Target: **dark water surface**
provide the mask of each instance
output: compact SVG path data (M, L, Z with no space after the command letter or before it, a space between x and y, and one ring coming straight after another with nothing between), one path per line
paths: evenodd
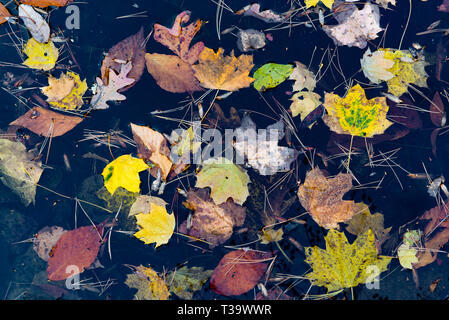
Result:
M198 18L208 21L194 39L214 49L222 46L227 54L233 49L239 54L233 34L222 35L218 41L215 25L216 4L209 0L98 1L88 0L80 4L81 29L65 30L64 23L67 16L63 8L53 11L49 22L54 31L59 27L72 40L71 48L81 69L73 68L91 86L100 72L100 66L106 52L116 43L139 30L142 25L147 36L155 22L170 27L176 15L186 9L192 12L191 22ZM108 109L94 112L77 127L62 137L53 139L46 169L39 183L59 193L91 201L94 192L102 186L101 174L105 163L81 157L90 151L111 161L111 156L107 147L94 147L92 142L79 142L85 129L106 131L118 129L131 138L130 123L150 126L154 129L168 134L179 125L175 122L159 119L151 115L152 110L176 108L187 94L173 94L160 89L146 70L140 81L125 93L127 100ZM36 255L30 243L11 244L31 237L43 227L57 225L69 230L74 228L75 202L38 188L35 204L25 208L14 194L0 183L0 297L7 299L52 299L43 290L30 284L38 273L45 272L47 264ZM135 292L123 283L130 270L125 265L149 265L157 271L170 270L183 263L213 269L228 249L220 246L212 250L201 250L188 244L185 238L174 235L168 244L155 249L126 234L113 233L111 243L113 260L109 259L107 249L100 252L99 259L104 267L86 271L80 277L92 282L114 278L115 284L101 295L87 290L73 291L66 299L132 299ZM351 168L361 184L381 179L385 175L380 189L364 189L349 192L344 198L371 204L371 211L384 214L386 227L392 227L391 237L385 244L383 254L392 255L401 240L400 228L437 204L434 199L427 194L427 180L410 178L405 171L395 167L393 172L389 167L365 168L363 158L355 156L351 161ZM402 269L397 259L393 259L387 272L381 274L380 289L367 290L363 285L356 288L353 295L358 299L445 299L449 294L449 272L447 254L441 253L438 261L418 270L419 286L415 285L411 271ZM413 131L403 138L374 145L376 152L386 152L399 148L395 161L410 173L423 173L423 163L433 178L443 175L449 177L449 142L447 134L437 138L437 158L432 154L430 136L434 128L427 113L421 112L422 128ZM298 61L308 65L314 53L310 69L317 72L323 52L328 48L335 49L333 42L323 31L302 26L289 29L270 31L274 39L261 50L253 52L255 69L268 62L287 63ZM303 246L324 245L324 229L320 229L310 217L303 217L307 224L286 224L281 247L293 261L292 265L280 254L272 272L303 276L308 270L303 254L287 240L291 236ZM413 10L402 48L407 49L416 41L425 47L426 61L434 62L437 45L443 37L441 32L420 37L414 34L425 30L433 21L442 20L440 28L449 28L449 13L436 12L437 1L424 2L413 0ZM233 105L242 114L244 109L256 111L252 117L261 128L279 119L279 112L273 112L255 89L246 88L219 102L226 114ZM387 10L381 9L381 27L389 26L383 39L385 48L397 48L406 23L409 7L408 1L398 0L398 5ZM361 57L365 51L358 48L338 47L339 62L346 78L356 74L354 78L365 83L369 82L359 70ZM316 148L317 152L325 153L330 134L328 127L320 120L312 129L300 129L298 134L305 145ZM0 129L6 130L9 123L28 110L7 92L0 90ZM183 198L176 193L176 187L184 188L195 183L194 177L182 184L173 183L168 186L163 196L176 216L179 225L190 212L182 206ZM251 17L235 16L224 10L222 30L234 25L242 29L265 30L273 26ZM341 75L332 66L317 86L316 92L322 95L333 90L341 96L345 91ZM288 81L262 94L270 106L276 106L275 99L288 110L292 81ZM2 24L0 62L22 62L6 33L10 28ZM436 90L442 90L447 82L437 82L434 77L435 64L427 66L429 89L421 89L430 100ZM301 155L290 185L291 191L286 199L296 194L296 179L303 179L310 166ZM0 67L0 78L7 72L15 74L28 73L42 85L46 85L45 75L28 69ZM247 220L244 227L260 229L256 206L249 199ZM283 12L291 8L288 0L259 1L263 7ZM311 286L307 280L298 283L287 293L294 297L302 297ZM226 244L235 246L255 239L254 233L233 236ZM201 299L224 299L208 289L208 283L194 297ZM151 39L147 45L147 52L170 53L168 49ZM283 218L293 217L304 211L297 198ZM83 206L96 223L102 222L109 215ZM261 178L253 170L249 170L250 178L260 184L273 183L276 179ZM116 19L116 17L147 10L147 18ZM236 11L249 3L242 0L226 0L227 4ZM429 103L418 94L413 94L414 104L427 110ZM77 226L88 225L90 221L77 209ZM326 169L332 174L344 171L337 161ZM131 148L113 151L115 156L137 152ZM382 31L379 38L368 45L372 51L381 43ZM439 278L438 287L433 293L429 291L430 283ZM68 156L72 171L65 170L63 154ZM313 287L309 293L316 294L325 293L325 288ZM143 193L148 192L147 175L142 178ZM380 90L366 90L369 98L379 95ZM447 64L443 69L442 80L449 81ZM251 246L263 250L277 250L276 246ZM246 294L235 298L254 299L254 291ZM70 56L65 51L61 64L69 64ZM184 113L170 113L173 118L182 118ZM315 163L322 164L317 156ZM407 228L419 228L413 224ZM286 289L291 281L281 288Z

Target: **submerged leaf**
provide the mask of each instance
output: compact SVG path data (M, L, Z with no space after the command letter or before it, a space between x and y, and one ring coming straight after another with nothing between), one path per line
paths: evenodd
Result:
M166 278L168 283L169 283L168 287L170 292L175 294L182 299L187 300L192 300L194 292L199 291L211 276L214 270L205 270L201 267L194 267L190 268L186 266L181 268L167 274Z

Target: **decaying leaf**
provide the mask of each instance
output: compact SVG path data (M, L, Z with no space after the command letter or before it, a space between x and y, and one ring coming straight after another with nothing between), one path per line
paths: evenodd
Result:
M156 243L155 248L159 247L160 245L168 243L173 233L175 225L175 219L174 214L168 214L166 208L163 206L158 205L151 201L150 205L150 209L149 213L139 213L135 215L137 224L141 229L135 233L134 232L134 236L145 243L145 244Z
M253 83L254 88L259 91L264 91L268 89L277 87L280 83L284 82L291 74L293 70L293 66L289 64L285 64L267 63L259 68L254 72L253 76L255 80Z
M200 19L186 26L182 26L182 24L187 23L190 18L190 11L183 11L177 16L171 29L156 23L154 26L154 39L170 49L181 59L185 62L190 65L194 64L197 60L204 47L204 42L199 42L190 47L190 43L195 35L200 29L203 23Z
M40 107L35 107L8 125L13 126L18 126L26 128L38 135L49 137L57 137L63 135L75 127L84 120L83 118L76 116L70 116L65 114L59 113Z
M437 254L441 249L449 240L449 228L444 228L440 231L435 231L434 235L429 239L424 242L424 248L421 248L417 255L418 257L418 262L413 264L413 267L416 269L423 267L434 262L437 258Z
M421 220L431 220L427 224L424 230L424 234L428 235L438 227L449 228L449 218L448 220L449 212L449 202L445 203L435 207L428 210L424 212L425 213L418 218Z
M74 1L72 0L20 0L21 3L32 6L36 7L45 8L49 6L62 7L63 7L72 2Z
M361 60L361 64L364 75L373 83L378 84L382 81L387 81L393 78L394 74L387 70L392 68L394 64L393 60L385 58L385 52L381 50L377 50L373 54L369 48L364 54Z
M190 267L185 266L181 268L169 273L166 277L169 291L175 294L180 298L186 300L192 300L194 292L200 290L207 281L211 276L214 270L205 270L201 267Z
M210 282L210 286L213 291L224 296L239 295L243 294L254 288L265 272L268 266L268 262L273 258L270 252L264 252L248 250L248 251L240 249L228 253L222 258L217 266L214 270Z
M41 91L48 97L47 102L54 107L69 110L76 110L84 105L83 96L87 90L87 84L85 79L82 82L78 74L71 72L67 72L66 74L62 74L60 78L58 79L51 76L48 78L49 86L41 88Z
M443 12L449 12L449 0L443 0L443 1L438 7L438 11Z
M122 92L127 90L137 83L143 74L145 67L145 45L144 32L143 27L135 34L130 36L119 42L111 48L102 63L101 70L102 80L105 85L109 85L109 77L111 68L116 74L120 73L122 64L116 61L132 62L132 67L127 76L127 78L134 79L134 82L127 86L119 89L118 92Z
M217 205L221 204L227 201L228 198L232 198L235 203L241 205L244 203L249 195L248 186L250 179L246 171L235 164L226 158L219 157L204 161L201 171L196 175L197 179L195 187L202 188L210 187L211 191L211 197Z
M396 0L375 0L376 3L380 5L384 8L388 8L388 5L391 4L394 6L396 5Z
M36 12L32 6L24 4L20 4L18 12L20 17L31 34L34 39L39 43L46 43L49 41L50 33L50 27L42 16L37 12Z
M351 200L342 200L343 195L352 188L352 178L350 174L339 173L335 178L327 178L320 169L316 168L307 172L305 182L298 188L298 196L301 204L308 212L317 224L328 229L338 227L338 223L347 221L358 212L356 204Z
M237 59L232 51L230 56L223 56L224 50L220 47L216 53L211 49L205 47L199 57L198 64L194 65L193 66L195 76L199 81L202 87L210 89L218 89L228 91L236 91L247 87L255 80L249 76L249 74L254 65L253 62L253 57L249 55L241 55Z
M0 139L0 181L18 195L25 206L27 206L31 203L34 203L36 194L36 186L42 174L43 170L40 161L33 161L34 156L31 152L27 152L26 148L21 142L15 142L5 139Z
M289 77L289 80L295 80L295 81L292 92L301 91L305 89L309 91L313 91L315 89L316 83L316 79L314 74L303 64L299 62L295 61L295 65L296 65Z
M205 189L192 189L188 191L186 200L184 206L194 211L190 224L189 226L186 220L180 227L181 232L188 234L194 237L208 241L211 247L224 243L232 236L234 227L240 226L244 223L246 214L245 212L246 208L235 204L233 200L229 199L224 203L218 205L213 202L209 195L209 191Z
M334 26L323 25L323 29L334 41L336 45L345 45L350 47L355 46L364 49L367 45L367 41L376 39L379 36L377 35L381 30L379 22L380 20L379 7L367 1L363 9L359 10L354 6L344 6L344 10L350 10L351 14L346 13L340 14L335 16L339 24Z
M127 62L127 63L121 66L121 70L119 74L117 74L111 69L109 69L109 80L108 85L104 84L101 78L97 77L96 79L98 88L97 89L97 93L93 96L91 101L91 105L93 109L109 109L108 101L122 101L127 98L123 95L118 93L118 90L126 87L135 82L135 80L127 77L132 68L131 62Z
M393 123L385 118L389 108L385 97L378 97L368 100L365 95L365 90L358 84L349 89L345 97L341 98L333 93L326 93L324 105L328 114L323 116L323 120L328 127L333 131L339 134L348 134L353 136L368 137L372 137L377 134L382 134Z
M110 194L114 194L115 190L119 187L123 187L125 189L131 192L140 192L140 182L139 172L148 169L149 167L142 159L134 158L130 155L123 155L108 164L104 169L102 173L104 180L104 184Z
M61 227L57 226L50 227L45 227L38 232L33 238L33 248L40 258L47 262L49 260L53 248L56 244L61 236L66 232L68 232Z
M158 167L161 171L161 176L164 182L170 172L172 165L172 163L169 157L170 153L167 142L164 136L158 132L148 127L136 125L131 123L131 128L133 133L133 137L137 144L139 157L147 161L150 161Z
M326 245L326 250L316 247L305 247L306 261L314 270L305 276L315 285L320 286L324 286L331 292L346 288L355 287L361 283L365 283L367 278L371 280L387 269L392 257L378 256L373 232L369 230L363 234L358 236L354 242L350 245L343 232L339 232L332 228L325 237Z
M48 279L54 281L63 280L75 275L81 273L92 264L97 256L99 250L102 243L103 226L86 226L65 232L58 240L52 251L53 253L48 260L48 264L47 273Z
M2 24L6 22L11 16L11 15L8 10L4 5L0 3L0 24Z
M59 52L51 40L46 43L40 43L33 38L30 38L22 51L29 57L22 63L30 68L39 70L48 71L54 68L59 56Z
M130 208L128 216L132 216L141 213L150 213L151 207L151 203L153 203L159 206L165 207L167 204L164 200L158 197L146 195L141 195L136 198L134 202Z
M125 283L128 287L138 289L137 293L134 296L136 300L168 300L170 295L167 286L164 281L152 268L143 266L134 267L134 273L128 274Z
M259 3L253 3L251 4L246 6L240 10L239 10L235 13L238 15L251 16L262 20L267 23L278 23L282 22L290 16L290 12L283 13L279 14L274 12L274 11L269 9L261 11L260 12L260 7L261 7Z
M174 93L192 92L205 90L199 85L198 79L196 79L191 65L187 63L177 56L154 53L153 54L147 53L145 56L146 64L148 72L151 74L161 88L167 91Z
M321 96L313 92L303 91L302 92L298 92L294 94L290 100L292 102L290 106L290 110L293 117L300 115L302 121L313 111L321 104Z
M237 34L237 46L241 52L246 52L260 49L264 47L266 43L266 37L264 33L258 30L250 29L245 30L241 29Z
M283 233L284 233L282 228L280 228L276 230L272 228L269 228L265 229L264 227L261 234L259 234L260 243L263 244L268 244L272 242L276 242L281 241L283 237Z

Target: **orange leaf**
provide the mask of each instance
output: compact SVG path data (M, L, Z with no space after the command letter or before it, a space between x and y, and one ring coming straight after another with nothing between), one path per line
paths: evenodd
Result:
M5 6L1 3L0 4L0 24L2 24L6 22L8 20L5 18L11 17L11 15Z
M44 8L50 6L63 7L72 2L74 0L21 0L20 2L23 4L29 5L37 7Z

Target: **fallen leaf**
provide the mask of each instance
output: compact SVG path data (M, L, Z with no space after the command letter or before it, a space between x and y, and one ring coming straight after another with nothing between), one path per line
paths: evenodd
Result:
M105 85L108 85L109 81L110 70L112 69L116 74L120 73L122 64L115 61L122 61L131 62L132 67L127 76L127 78L134 79L134 82L125 87L119 89L118 92L124 92L136 84L140 80L145 68L145 43L143 26L137 33L128 37L114 45L109 51L102 63L101 68L101 72L102 80Z
M6 7L1 3L0 4L0 24L2 24L6 22L11 16L11 15Z
M223 56L224 50L220 47L216 53L211 49L205 47L199 57L198 64L194 65L193 66L195 77L199 80L202 87L210 89L216 89L228 91L236 91L247 87L255 80L249 76L249 74L254 65L253 62L253 57L249 55L241 55L237 59L232 51L230 56Z
M327 8L332 9L333 4L335 0L305 0L306 9L307 8L313 7L315 6L320 2L324 4Z
M72 0L20 0L21 3L24 4L36 7L45 8L49 6L62 7L63 7L72 2L74 1Z
M376 3L380 5L384 8L388 8L388 5L391 4L394 6L396 5L396 0L375 0Z
M241 205L244 203L249 195L248 186L250 179L246 171L235 164L226 158L219 157L217 158L209 159L203 162L202 168L196 177L197 179L195 187L202 188L209 187L211 190L211 197L217 205L226 202L228 198L232 198L235 203Z
M93 96L91 101L91 105L93 109L108 109L109 107L106 101L122 101L127 98L123 95L118 93L118 90L126 87L135 82L135 80L127 77L132 68L131 62L127 62L127 63L121 66L121 70L119 74L117 74L111 69L109 69L109 80L108 85L105 85L102 80L98 77L96 78L98 89L97 93Z
M430 209L424 212L419 218L421 220L431 220L427 224L424 230L424 234L428 235L438 227L449 228L449 219L447 219L449 212L449 201L440 205Z
M83 118L76 116L71 116L59 113L40 107L35 107L14 121L9 124L9 126L18 126L26 128L38 135L46 137L56 137L61 136L71 130L84 120Z
M280 228L276 230L272 228L266 228L268 229L263 228L262 233L258 235L261 244L269 244L269 243L281 241L284 233L282 228Z
M418 251L415 247L411 247L406 244L402 243L399 247L397 251L398 258L400 263L403 268L408 269L413 269L413 264L418 262L418 258L417 255Z
M190 225L187 225L187 221L182 224L179 231L197 238L205 240L210 243L210 247L214 247L227 241L233 235L233 228L244 224L246 213L246 208L235 204L233 200L229 199L224 203L218 205L213 202L209 195L209 191L205 189L190 189L187 194L187 200L183 203L185 207L194 211Z
M27 152L26 148L21 142L15 142L5 139L0 139L0 181L18 195L25 206L35 202L36 190L36 186L42 174L43 169L40 161L33 161L34 156L31 152Z
M139 172L144 171L150 167L141 159L134 158L130 155L123 155L108 164L104 169L102 173L104 180L104 184L110 194L114 194L115 190L119 187L121 187L131 192L140 192L140 182Z
M48 97L47 102L54 107L57 108L69 110L74 110L78 109L84 105L83 96L87 90L87 84L85 79L82 82L78 74L71 72L67 72L67 74L62 74L60 78L57 79L51 76L48 78L49 86L41 88L41 91Z
M47 273L48 279L54 281L63 280L75 275L81 273L93 263L98 254L102 241L103 227L84 226L76 229L65 232L59 239L53 249L53 253L48 260L48 264Z
M298 92L294 94L290 100L292 102L290 106L290 110L293 117L300 115L302 121L313 111L322 104L320 100L321 100L321 96L313 92L304 91L302 92Z
M164 207L168 204L162 199L158 197L146 195L141 195L136 198L134 202L130 208L128 216L132 216L137 214L140 213L149 213L151 209L151 203L153 203L159 206Z
M186 266L181 268L171 272L167 274L166 278L168 283L169 283L168 288L170 292L176 294L180 298L186 300L192 300L194 292L199 291L211 276L214 270L203 270L203 267L194 267L190 268Z
M320 169L317 168L307 172L305 180L298 190L298 197L301 204L308 212L316 223L322 227L329 229L338 227L338 223L347 221L358 212L356 204L351 200L342 200L343 195L352 188L352 178L350 174L339 173L335 178L327 178Z
M326 93L324 105L328 114L323 116L323 120L328 127L333 131L339 134L348 134L353 136L368 137L384 133L387 128L393 124L393 123L385 118L389 108L385 97L379 97L368 100L362 87L358 83L355 86L351 87L344 98L340 98L339 96L332 93Z
M378 84L382 81L387 81L393 78L394 74L387 70L392 68L394 64L393 60L385 58L385 52L381 50L377 50L373 54L369 48L364 54L361 60L361 64L364 75L373 83Z
M325 237L326 245L326 250L316 247L305 247L306 261L310 265L313 271L305 275L314 285L327 287L329 293L333 292L346 288L355 287L362 283L364 284L368 278L373 279L387 269L392 257L378 256L373 232L370 230L363 234L358 236L354 242L350 245L343 232L340 232L331 228Z
M148 72L151 74L161 88L172 93L179 93L200 91L204 90L199 84L198 80L196 79L191 65L185 62L177 56L154 53L153 54L147 53L145 56L146 64Z
M441 4L438 7L438 11L443 12L449 12L449 0L443 0Z
M139 157L147 161L150 161L161 169L161 178L165 181L172 167L172 163L169 157L170 153L167 142L164 136L158 132L148 127L144 126L139 126L131 123L131 127L133 135L133 138L137 145Z
M239 15L250 16L260 19L267 23L278 23L282 22L289 17L291 13L289 12L279 14L274 12L274 11L269 9L261 11L260 12L260 7L261 7L259 3L253 3L251 4L246 6L240 10L238 10L235 14Z
M261 291L256 295L255 300L295 300L291 297L283 292L285 291L278 286L274 286L268 290L267 291L267 296L264 295L262 291Z
M66 232L68 232L61 227L57 226L50 227L45 227L38 232L33 238L33 250L37 253L39 257L45 261L47 261L53 253L52 250L58 241L61 236Z
M74 79L63 73L59 79L58 79L50 75L48 79L49 85L45 87L41 87L41 92L47 96L47 102L56 102L60 101L66 97L72 90L75 84Z
M45 71L48 71L54 68L59 56L59 52L51 40L46 43L40 43L33 38L30 38L22 51L29 57L22 63L32 69L37 69Z
M172 51L181 59L185 62L190 65L194 64L197 60L204 47L204 42L199 42L190 47L190 44L193 38L200 29L203 23L200 19L186 26L182 26L183 23L187 23L190 18L190 11L183 11L177 16L171 29L156 23L154 26L154 39L168 48Z
M266 44L266 37L264 33L258 30L250 29L245 30L241 29L237 34L237 46L241 52L246 52L256 50L263 48Z
M444 106L443 102L438 91L436 91L432 100L432 102L430 105L430 118L433 124L438 127L442 127L445 125L446 117Z
M175 219L174 214L168 214L166 208L163 206L158 205L153 202L150 205L150 209L149 213L139 213L135 215L137 224L141 229L135 233L134 232L134 236L145 243L145 244L156 243L155 248L159 247L160 245L168 243L173 233L175 225Z
M34 39L39 43L46 43L49 41L50 33L50 27L42 16L31 6L24 4L19 5L18 15L23 21L26 27L29 31Z
M125 283L128 287L138 289L137 293L134 296L136 300L168 300L170 295L167 286L164 281L154 270L149 267L145 267L141 265L137 267L133 267L134 271L132 274L128 274Z
M234 296L243 294L254 288L265 272L268 266L267 262L272 259L271 253L267 252L254 251L250 250L247 251L240 249L228 253L222 258L217 266L214 270L210 282L210 287L215 293L226 296L234 295Z
M315 89L316 83L316 78L314 74L310 71L309 71L305 65L299 62L295 61L295 65L296 65L289 77L289 80L295 80L292 91L294 92L299 91L303 91L301 90L305 89L309 91L313 91Z
M416 269L423 267L434 262L437 258L438 251L449 241L449 228L445 228L440 231L435 233L432 238L429 239L424 242L424 248L418 252L418 262L413 264L413 267Z
M432 294L434 292L438 284L441 280L441 278L439 278L433 281L432 282L429 286L429 290Z
M293 66L289 64L285 64L267 63L259 68L254 72L253 76L255 80L253 83L254 88L259 91L264 91L267 89L274 88L286 80L291 74L293 70Z

